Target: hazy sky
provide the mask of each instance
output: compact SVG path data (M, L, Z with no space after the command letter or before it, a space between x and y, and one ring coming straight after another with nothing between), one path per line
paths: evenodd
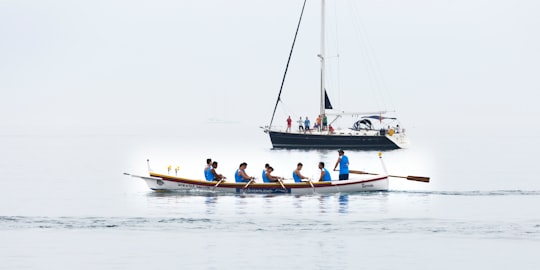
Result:
M250 1L211 0L97 1L0 0L0 125L3 129L40 126L142 126L148 124L163 126L173 123L202 123L213 117L256 125L268 124L278 91L301 6L302 0ZM331 96L335 104L343 107L358 103L371 110L378 102L371 102L368 78L360 68L348 71L347 56L361 55L365 48L371 49L367 55L372 58L385 86L385 95L390 97L390 109L396 109L402 120L413 126L432 125L436 127L466 121L474 126L511 125L517 128L537 126L535 117L540 115L536 98L540 85L540 1L481 1L477 0L437 1L365 1L341 0L336 4L329 0L329 16L339 15L338 46L340 58L340 83L335 78L328 81L340 87ZM279 122L288 114L316 116L318 93L319 1L309 1L284 93L284 108L278 111ZM346 20L348 15L357 16L350 25ZM346 33L356 27L364 32ZM357 41L369 42L355 48ZM335 35L335 25L328 30ZM355 81L365 86L354 86Z

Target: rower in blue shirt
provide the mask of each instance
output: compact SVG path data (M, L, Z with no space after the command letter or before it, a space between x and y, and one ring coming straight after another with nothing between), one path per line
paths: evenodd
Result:
M265 165L265 167L262 172L262 176L263 182L267 183L270 182L266 176L267 170L270 166L267 162Z
M213 181L213 176L211 172L212 166L212 159L209 158L206 160L207 164L204 170L204 175L206 180L209 181Z
M282 181L279 181L284 179L283 177L275 176L271 175L274 169L270 166L266 169L266 173L263 176L263 182L267 183L276 182L280 182Z
M319 179L320 183L322 181L331 181L331 176L329 172L324 166L325 166L324 162L319 162L319 164L318 166L321 171L321 174Z
M254 177L251 177L246 174L245 170L247 166L247 164L248 163L244 162L240 164L239 169L236 170L235 175L235 181L238 182L248 182L254 179Z
M339 180L348 180L349 178L349 161L347 156L345 154L344 156L344 151L340 149L339 151L338 149L339 156L334 168L334 172L339 164Z
M300 172L301 168L302 170L303 164L298 162L296 170L294 170L292 174L295 182L302 182L302 179L308 179L308 177L303 176Z
M213 180L214 181L223 181L227 178L221 174L217 173L216 168L217 170L218 164L217 160L212 162L212 167L210 171L211 176L212 174Z

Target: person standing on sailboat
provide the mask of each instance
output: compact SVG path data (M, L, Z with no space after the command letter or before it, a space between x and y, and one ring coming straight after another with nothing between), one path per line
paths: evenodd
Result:
M290 116L289 115L286 121L287 121L287 127L286 132L290 133L291 132L292 120Z
M339 151L338 149L339 156L334 168L334 172L339 164L339 180L348 180L349 178L349 161L347 156L343 154L345 153L344 152L341 148Z
M304 122L302 119L302 117L300 117L298 121L297 121L299 125L298 127L299 131L300 133L300 131L304 131L304 126L303 128Z
M308 131L311 133L310 125L310 121L306 115L306 117L304 121L304 126L305 124L304 130L304 134L307 130Z

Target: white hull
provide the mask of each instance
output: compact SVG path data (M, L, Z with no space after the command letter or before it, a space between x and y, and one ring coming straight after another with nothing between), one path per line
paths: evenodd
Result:
M279 193L294 194L311 194L316 193L320 194L331 193L349 193L371 191L387 191L389 186L388 176L384 175L360 175L348 180L336 180L329 182L307 182L297 183L285 181L283 186L279 183L257 183L253 182L248 185L246 183L224 182L219 183L215 181L194 180L173 176L154 173L150 173L150 176L144 176L130 175L144 180L150 189L157 191L205 192L226 193L248 193L271 194Z

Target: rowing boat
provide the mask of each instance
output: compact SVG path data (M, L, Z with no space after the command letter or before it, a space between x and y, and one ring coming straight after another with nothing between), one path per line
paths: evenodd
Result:
M228 182L223 180L217 181L212 181L184 178L176 175L179 167L175 168L175 176L170 175L171 166L168 167L168 174L163 174L155 172L151 169L149 160L147 160L149 176L136 175L125 173L123 174L144 180L150 189L156 191L173 191L196 192L237 193L248 193L271 194L277 193L294 194L305 194L350 193L372 191L387 191L389 187L389 177L406 179L411 181L415 181L429 183L430 178L422 176L407 176L391 175L387 173L386 167L382 158L382 153L379 151L378 156L385 174L380 174L354 170L348 170L354 177L347 180L315 181L291 182L292 180L288 180L270 183L262 183L251 180L248 182Z
M288 182L292 180L283 181L282 183L277 182L273 183L262 183L254 182L249 184L240 182L210 181L185 178L166 174L162 174L150 171L148 176L135 175L126 173L124 174L144 180L150 189L156 191L171 191L194 192L236 193L277 194L281 193L288 194L307 194L350 193L368 191L387 191L389 184L388 175L372 175L362 174L348 180L335 180L324 182L311 181L299 182Z

